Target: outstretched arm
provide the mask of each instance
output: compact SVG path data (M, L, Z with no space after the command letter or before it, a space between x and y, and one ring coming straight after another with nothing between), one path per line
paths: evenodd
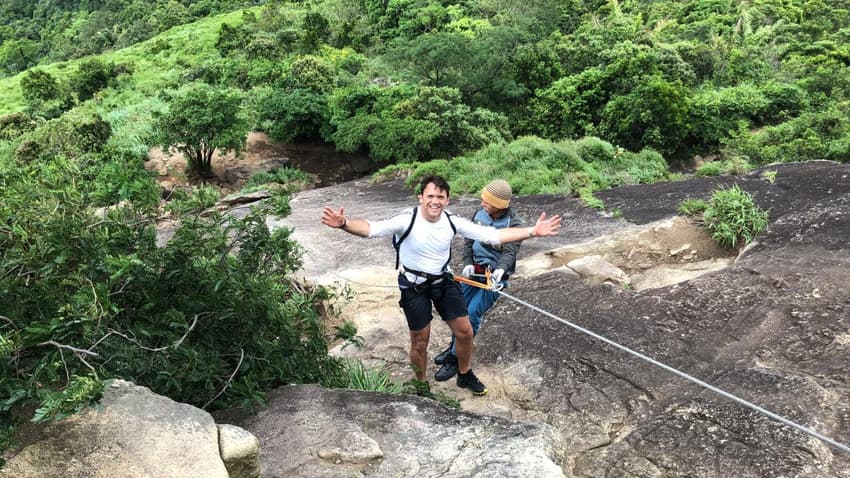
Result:
M333 228L341 229L351 234L361 237L368 237L370 230L370 226L367 221L358 219L345 219L344 210L342 207L337 211L329 207L325 207L322 213L321 222L326 225Z
M547 219L545 211L539 217L534 226L530 227L515 227L502 229L498 229L499 239L501 243L508 243L540 236L553 236L558 234L561 224L561 219L559 215L555 215Z

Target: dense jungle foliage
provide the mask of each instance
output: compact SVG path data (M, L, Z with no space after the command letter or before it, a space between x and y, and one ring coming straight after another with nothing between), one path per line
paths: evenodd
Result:
M262 131L281 142L326 141L342 151L366 153L387 175L397 170L443 173L460 193L475 191L495 176L508 178L518 194L549 192L579 195L594 205L593 190L671 178L668 166L693 157L713 158L702 174L732 173L776 161L850 160L850 1L804 0L466 0L313 0L305 2L217 0L6 0L0 4L0 408L0 448L7 446L14 419L62 417L99 395L104 378L123 377L181 401L212 408L261 402L265 390L289 382L345 383L345 367L325 354L331 333L323 328L319 306L332 298L326 289L305 290L289 278L302 259L287 231L267 232L260 208L242 219L209 211L216 193L204 188L164 204L144 161L151 146L171 147L187 155L191 177L208 178L212 151L241 151L249 130ZM284 215L294 183L283 174L268 207ZM170 241L158 244L155 227L165 216L179 225Z

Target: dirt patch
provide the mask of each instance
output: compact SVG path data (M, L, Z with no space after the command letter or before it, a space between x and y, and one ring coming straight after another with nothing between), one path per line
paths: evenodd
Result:
M276 143L270 140L266 134L258 132L250 132L246 141L246 149L240 156L233 153L222 155L217 152L212 159L213 178L206 180L208 184L218 187L224 196L239 190L254 173L271 170L283 166L292 166L304 171L311 178L312 186L321 187L358 178L371 172L372 165L368 158L362 155L337 152L333 144L317 143L289 144ZM182 155L173 151L166 152L159 148L152 148L148 154L148 160L145 164L145 169L157 172L157 181L166 192L178 188L188 188L199 185L201 181L189 178L186 173L186 162Z

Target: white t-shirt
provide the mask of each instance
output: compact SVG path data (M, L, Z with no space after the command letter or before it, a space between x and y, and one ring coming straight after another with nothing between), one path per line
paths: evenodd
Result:
M422 217L421 211L417 209L417 217L409 234L402 243L399 250L400 264L409 269L416 270L436 275L442 273L444 266L450 258L451 242L455 234L445 213L441 214L440 219L436 222L431 222ZM370 228L369 237L401 236L411 223L413 207L384 220L368 221ZM463 237L491 244L500 244L497 228L475 224L467 218L452 215L452 222L455 226L458 234Z

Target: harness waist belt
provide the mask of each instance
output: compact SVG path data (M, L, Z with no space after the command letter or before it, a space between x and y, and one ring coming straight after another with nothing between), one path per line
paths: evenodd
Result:
M414 275L425 279L428 281L436 281L440 279L444 278L444 274L432 274L425 272L411 269L405 266L401 266L404 273L410 273Z

